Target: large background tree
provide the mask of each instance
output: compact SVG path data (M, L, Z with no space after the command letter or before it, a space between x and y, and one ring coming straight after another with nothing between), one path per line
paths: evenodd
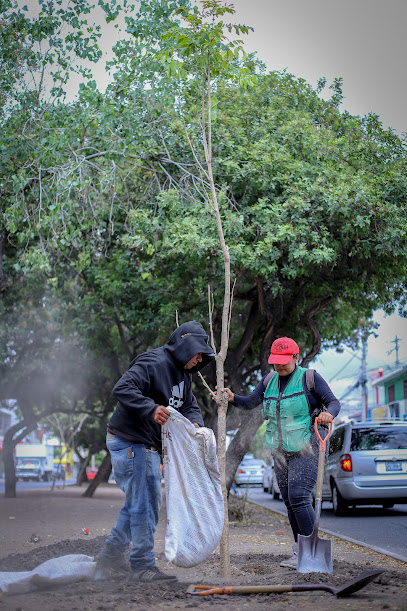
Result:
M106 94L99 93L94 84L84 85L74 103L43 106L31 138L20 142L17 137L28 119L19 105L2 120L5 136L1 143L2 267L2 287L24 285L34 268L67 305L73 327L92 350L102 351L104 339L114 376L118 377L134 354L164 342L174 328L176 310L181 321L194 318L207 325L207 284L215 291L214 332L219 340L224 269L212 210L204 205L209 184L198 166L204 162L193 90L175 88L161 62L162 38L173 24L174 9L189 2L141 1L139 11L127 17L127 27L133 38L119 43L111 69L115 74ZM267 353L274 338L283 335L295 336L306 364L324 347L354 343L357 330L363 325L369 327L372 312L380 306L390 313L398 303L405 307L406 265L406 143L384 127L376 116L356 117L341 111L341 80L334 82L330 101L323 100L306 82L286 73L268 73L254 56L243 60L242 68L257 76L256 86L246 91L228 79L217 84L215 122L212 136L214 178L226 238L236 276L230 347L225 365L229 386L241 393L267 369ZM262 418L259 409L247 417L230 409L230 428L240 430L228 452L228 482ZM215 427L216 409L197 379L196 390L207 424ZM215 384L214 371L204 372L212 388ZM38 108L28 104L24 112ZM199 158L191 154L191 142Z

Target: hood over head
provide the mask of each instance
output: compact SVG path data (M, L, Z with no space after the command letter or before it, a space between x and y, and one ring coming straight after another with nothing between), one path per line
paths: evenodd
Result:
M192 368L187 370L190 373L195 373L205 367L215 356L214 352L208 344L208 337L202 325L195 321L190 321L180 325L172 334L164 347L169 351L176 362L182 369L189 362L192 357L199 353L202 353L202 361Z

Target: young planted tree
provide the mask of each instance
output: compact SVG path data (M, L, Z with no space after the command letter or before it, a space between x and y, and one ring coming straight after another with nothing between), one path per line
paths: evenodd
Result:
M223 260L224 274L224 295L221 322L220 349L216 352L212 315L212 298L209 286L208 293L211 342L216 355L216 383L219 390L223 388L225 383L224 366L228 350L232 301L230 256L223 229L219 194L214 178L212 152L212 132L218 100L216 96L217 84L222 81L237 81L243 86L251 85L255 80L255 75L237 61L240 54L245 55L240 40L231 41L226 38L225 31L239 35L248 32L248 27L243 25L232 25L224 22L224 17L234 13L232 5L223 4L218 0L203 0L201 12L182 8L178 11L182 21L171 27L163 38L164 48L161 55L168 68L168 74L178 79L180 112L182 118L184 105L189 104L192 99L200 110L200 137L203 147L203 161L192 136L185 125L188 140L199 169L209 185L210 191L206 193L206 203L213 211L215 218ZM217 437L219 465L224 503L224 527L221 543L221 573L224 577L230 574L228 511L226 479L226 418L228 406L227 394L220 392L213 395L218 408L218 433Z

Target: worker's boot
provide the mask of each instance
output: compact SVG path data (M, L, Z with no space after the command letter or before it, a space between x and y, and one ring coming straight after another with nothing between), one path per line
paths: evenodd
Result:
M169 575L159 570L157 566L153 566L145 569L132 569L129 576L128 581L129 584L145 583L159 581L176 581L177 579L175 575Z
M297 567L298 553L298 544L294 542L292 549L292 555L288 558L280 563L281 568L282 567L287 567L296 569Z
M127 573L129 569L129 564L124 558L123 554L117 555L111 553L111 548L105 546L99 554L95 556L94 560L100 568L110 569L114 571L123 573Z

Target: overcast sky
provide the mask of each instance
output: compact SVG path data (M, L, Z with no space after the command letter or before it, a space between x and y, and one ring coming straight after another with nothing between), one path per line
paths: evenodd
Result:
M256 51L270 70L286 70L316 86L319 77L326 76L329 85L335 77L342 77L344 82L343 90L345 97L343 106L353 114L362 115L372 112L380 115L385 127L393 127L398 133L407 132L406 100L407 86L406 58L407 54L407 35L406 30L407 0L300 0L234 0L236 12L233 21L252 26L255 30L245 37L247 50Z

